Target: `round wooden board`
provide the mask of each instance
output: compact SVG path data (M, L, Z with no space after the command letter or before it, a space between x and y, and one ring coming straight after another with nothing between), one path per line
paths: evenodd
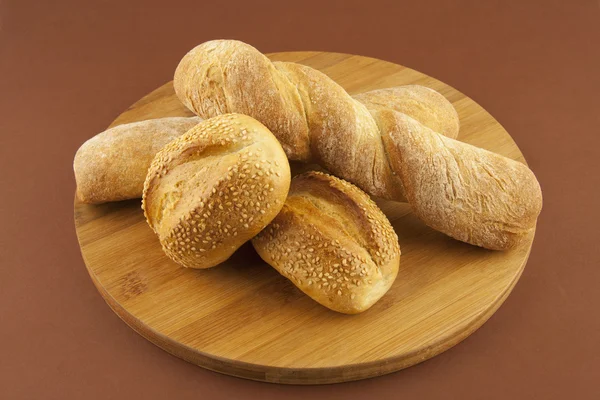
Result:
M381 375L419 363L457 344L484 323L504 301L519 278L529 254L534 235L520 248L507 252L490 251L456 241L427 227L414 217L405 203L379 202L398 234L402 253L398 278L387 294L369 310L359 315L343 315L324 308L302 293L259 258L250 244L246 244L226 263L208 270L192 270L181 268L164 255L157 239L144 220L139 199L95 206L75 202L75 223L82 253L93 282L112 309L138 333L172 354L208 369L245 378L278 383L309 384L342 382ZM352 93L399 85L420 84L437 90L452 102L459 113L461 125L459 139L524 162L518 147L497 121L476 103L451 87L421 73L392 63L365 57L334 53L311 52L271 53L271 60L295 61L323 71ZM159 117L192 115L176 98L170 82L140 100L116 119L112 125Z

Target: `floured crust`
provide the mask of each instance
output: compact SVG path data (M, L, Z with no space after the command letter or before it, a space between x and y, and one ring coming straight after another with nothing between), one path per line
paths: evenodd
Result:
M491 249L500 250L514 248L533 232L542 202L541 188L531 170L521 163L488 151L438 134L405 114L388 110L381 110L373 114L386 133L384 140L390 150L390 162L404 184L408 200L417 216L431 227L456 239Z
M156 232L166 254L182 266L193 268L209 268L226 260L235 250L262 230L277 214L283 205L288 192L290 181L289 164L280 144L265 126L248 116L237 114L226 114L202 122L182 136L167 145L156 155L149 170L144 186L142 204L148 224Z
M253 245L261 257L308 295L321 304L335 311L351 314L362 312L370 307L385 294L395 280L399 268L400 252L397 236L387 218L366 194L348 182L320 172L309 172L293 178L288 198L282 210L269 226L253 239Z
M233 112L248 115L260 121L274 133L286 132L285 135L276 135L286 153L290 159L307 161L310 157L308 130L304 115L302 102L294 84L278 73L270 60L255 49L241 42L233 41L211 41L197 47L186 54L180 62L175 73L174 88L178 97L186 107L198 115L209 118L225 113ZM244 95L252 91L252 96Z
M274 63L291 81L302 82L298 89L305 106L304 111L310 134L310 160L324 167L333 174L351 182L374 196L390 199L404 200L402 184L390 168L376 123L365 106L351 98L342 87L322 73L309 67L294 63Z
M202 120L198 117L168 117L125 124L116 126L98 134L84 143L77 151L73 164L77 186L77 196L80 201L93 204L137 198L141 198L144 182L148 168L157 152L168 143L183 134Z
M416 85L408 85L404 86L394 87L375 90L351 96L356 100L360 102L370 110L385 109L389 109L406 114L432 130L445 136L456 139L459 133L459 118L455 109L452 105L443 95L432 89L424 86Z

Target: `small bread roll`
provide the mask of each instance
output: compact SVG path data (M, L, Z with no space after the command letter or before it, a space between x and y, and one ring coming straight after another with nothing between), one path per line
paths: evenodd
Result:
M293 178L288 198L279 214L252 242L255 249L263 259L310 297L324 306L341 313L354 314L367 310L387 292L396 278L399 266L400 252L397 236L386 216L366 194L355 186L345 181L321 172L309 172Z
M233 252L263 229L277 214L283 205L290 186L290 170L288 161L279 142L265 126L251 117L239 114L224 114L202 122L164 147L155 157L149 169L144 185L142 205L148 223L158 236L164 251L173 260L184 267L197 268L210 268L226 260Z

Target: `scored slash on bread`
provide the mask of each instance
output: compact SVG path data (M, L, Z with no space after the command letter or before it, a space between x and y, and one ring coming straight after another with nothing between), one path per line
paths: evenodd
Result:
M314 300L335 311L351 314L362 312L369 308L387 292L397 276L400 259L400 250L397 236L387 218L367 194L348 182L320 172L308 172L293 178L288 197L279 215L259 234L252 241L254 247L262 258Z
M235 250L262 230L277 214L283 205L288 192L290 181L289 163L278 141L264 125L250 117L238 114L226 114L204 121L167 145L156 155L149 169L144 185L142 205L148 223L158 236L165 253L176 262L183 266L193 268L209 268L227 260Z

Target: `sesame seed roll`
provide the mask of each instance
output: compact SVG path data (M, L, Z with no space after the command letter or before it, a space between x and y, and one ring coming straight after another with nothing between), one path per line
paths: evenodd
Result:
M354 314L367 310L386 293L396 278L400 260L400 250L397 236L388 219L367 194L348 182L330 175L319 172L309 172L293 177L288 197L279 215L252 242L259 255L268 263L310 297L324 306L341 313Z
M288 161L279 142L265 126L251 117L239 114L225 114L204 121L167 145L156 155L148 171L144 186L142 205L148 223L157 235L167 256L184 267L197 268L209 268L221 263L231 256L234 251L261 231L277 215L284 203L290 184L290 170Z

